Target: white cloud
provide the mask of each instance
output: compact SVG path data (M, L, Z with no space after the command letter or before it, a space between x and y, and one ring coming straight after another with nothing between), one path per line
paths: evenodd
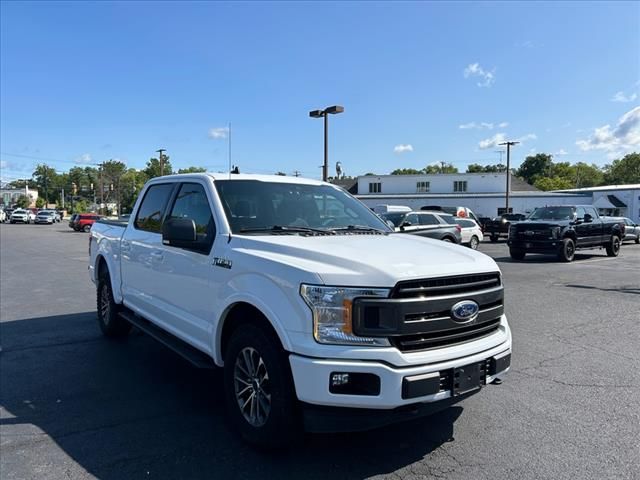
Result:
M468 123L459 125L459 129L474 129L483 130L481 129L493 130L495 127L500 128L504 128L508 126L508 122L503 122L496 125L496 124L488 122L478 122L473 121Z
M507 141L506 133L496 133L494 136L480 141L478 145L480 149L485 149L494 148ZM520 143L524 143L529 140L533 140L537 139L537 134L530 133L514 140Z
M219 127L217 128L211 128L208 132L208 137L211 139L224 139L228 137L229 130L228 127Z
M640 144L640 105L627 112L619 118L617 125L613 128L608 124L601 127L595 128L593 132L588 139L581 139L576 141L576 145L583 151L599 150L607 152L613 157L632 150Z
M497 133L492 137L480 141L478 145L480 149L485 149L494 148L498 146L498 144L502 143L506 141L506 137L505 133Z
M481 67L479 63L474 63L468 65L464 70L464 78L477 77L479 80L476 86L483 87L490 87L495 81L494 69L490 71L485 70Z
M92 156L88 153L84 153L74 160L74 164L75 163L79 165L87 165L92 164Z
M614 102L626 103L635 101L638 97L637 93L633 93L627 96L623 91L619 91L610 99L613 103Z
M394 152L397 153L413 152L413 146L410 144L399 144L394 147Z
M0 169L4 169L8 168L8 163L6 161L2 160L0 160Z
M561 148L561 149L554 153L554 155L559 156L569 155L567 154L569 153L565 150Z

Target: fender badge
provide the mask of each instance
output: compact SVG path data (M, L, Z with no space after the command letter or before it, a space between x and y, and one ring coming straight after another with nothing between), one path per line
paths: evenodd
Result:
M213 265L216 266L227 269L231 269L232 267L232 262L231 260L218 257L214 257Z

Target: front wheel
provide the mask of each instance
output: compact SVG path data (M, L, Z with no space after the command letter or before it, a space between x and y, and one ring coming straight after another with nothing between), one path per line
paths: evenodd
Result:
M85 225L82 229L83 231L89 233L91 229L91 225Z
M575 242L570 238L563 239L561 248L558 255L559 260L566 262L571 262L574 260L575 252Z
M618 256L620 251L621 243L620 237L616 236L618 235L613 235L610 240L608 244L606 246L606 252L609 257L616 257Z
M509 250L511 258L515 260L523 260L525 257L526 253L525 251L511 248Z
M496 242L498 241L499 237L498 235L493 235L493 233L490 237L491 242L495 243Z
M474 235L474 236L471 237L470 243L469 245L471 249L476 250L477 250L479 245L479 241L478 237Z
M108 272L101 272L98 283L97 292L97 317L100 328L104 335L111 338L118 338L126 336L133 326L118 314L120 307L114 300L112 289Z
M239 327L232 335L225 355L224 368L224 384L227 407L231 420L245 441L258 447L270 449L288 447L293 441L299 432L294 389L288 360L275 335L254 324L246 324Z

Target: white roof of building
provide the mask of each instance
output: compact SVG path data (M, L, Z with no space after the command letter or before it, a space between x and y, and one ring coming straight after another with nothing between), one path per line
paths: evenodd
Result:
M599 191L608 191L631 190L640 190L640 184L627 184L623 185L612 185L580 188L574 189L557 190L554 192L583 192L587 193Z

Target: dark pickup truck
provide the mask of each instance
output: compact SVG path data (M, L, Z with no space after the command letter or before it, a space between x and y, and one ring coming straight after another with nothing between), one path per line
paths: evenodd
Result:
M511 258L522 261L527 253L533 253L556 254L561 261L572 262L576 249L597 248L605 248L608 256L618 256L621 244L621 240L624 236L624 222L620 220L601 217L593 206L578 205L574 206L549 206L536 209L526 220L512 225L509 230L508 243Z
M499 217L493 219L485 223L483 229L484 236L489 236L492 242L497 242L500 236L507 237L509 232L509 228L512 222L522 221L526 218L526 214L504 214Z

